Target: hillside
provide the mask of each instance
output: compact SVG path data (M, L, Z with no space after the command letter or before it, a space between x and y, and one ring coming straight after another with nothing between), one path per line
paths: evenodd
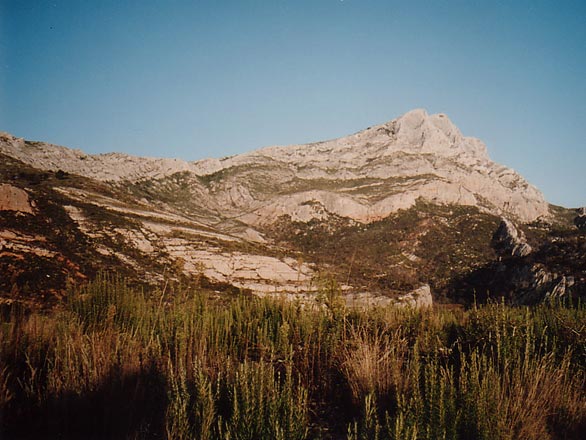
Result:
M510 267L529 267L520 271L531 277L540 269L547 273L536 296L524 291L520 297L538 301L566 279L563 294L583 295L586 265L571 263L582 259L583 234L571 223L577 213L548 205L542 194L514 171L491 161L480 140L463 136L447 116L415 110L396 119L343 138L305 145L266 148L227 158L188 162L177 159L140 158L116 153L96 155L4 134L0 135L0 292L6 300L51 302L64 296L67 285L81 283L103 270L120 272L139 283L162 284L169 280L179 280L219 291L244 291L263 296L277 294L307 299L325 282L333 279L340 285L349 304L386 303L428 304L432 300L471 302L474 293L506 296L514 299L526 280L520 276L519 287L485 274L493 270L506 274ZM490 241L503 216L525 232L534 252L529 256L505 258L496 252Z

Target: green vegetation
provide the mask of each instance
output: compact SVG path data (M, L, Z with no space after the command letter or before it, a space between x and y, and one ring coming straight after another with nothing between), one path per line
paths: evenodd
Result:
M130 289L124 280L111 276L101 276L84 287L72 290L64 307L48 312L25 311L14 306L0 313L0 434L1 438L258 439L348 438L353 439L581 439L586 427L586 307L546 303L532 308L514 308L496 303L469 309L441 308L422 310L387 308L362 311L345 308L334 283L326 287L314 305L238 296L216 298L175 286L173 290L145 292Z
M490 244L491 238L499 223L498 217L481 212L475 207L451 205L435 205L419 200L413 207L399 211L381 220L366 224L350 222L345 218L332 216L326 221L314 219L306 223L292 221L287 217L279 219L266 233L280 245L299 252L320 267L328 267L340 283L363 287L369 291L385 293L396 291L400 292L413 289L427 282L438 296L447 295L452 281L495 260L495 254ZM414 255L416 260L408 259ZM471 294L467 298L471 303Z

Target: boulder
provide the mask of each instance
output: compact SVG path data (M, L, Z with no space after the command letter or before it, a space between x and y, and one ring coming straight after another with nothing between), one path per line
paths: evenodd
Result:
M363 308L375 306L380 306L384 307L392 305L398 307L404 307L418 309L425 309L433 306L433 298L429 284L425 284L411 291L403 293L395 297L391 297L384 295L378 295L367 292L355 293L350 293L343 296L347 306L355 308Z
M414 308L418 309L431 307L433 304L433 299L430 287L427 283L418 288L400 297L395 301L395 305Z

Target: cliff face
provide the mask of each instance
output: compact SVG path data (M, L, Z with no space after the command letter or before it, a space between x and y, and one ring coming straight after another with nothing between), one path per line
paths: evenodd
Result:
M414 110L396 119L346 137L313 144L266 148L227 158L188 162L177 159L140 158L116 153L93 155L40 142L31 142L0 133L0 183L10 184L12 193L28 196L35 209L27 212L0 211L4 267L26 279L26 265L20 257L27 247L35 255L60 255L90 272L104 266L123 267L143 280L156 282L169 274L205 278L208 282L245 288L259 294L283 293L296 295L314 290L324 272L336 277L347 293L391 296L427 284L439 289L451 276L495 257L489 242L501 215L520 223L551 219L550 209L542 194L514 171L491 161L481 140L463 136L445 114L429 115L423 110ZM50 232L50 227L60 228L71 237L84 237L84 259L70 249L61 249L60 235ZM21 279L14 275L1 289L8 290ZM38 239L10 240L14 236ZM324 246L315 249L311 240ZM337 249L344 244L343 256ZM17 256L8 263L8 255Z
M283 147L271 147L226 159L201 161L193 164L195 173L208 178L211 192L223 205L246 213L244 219L252 224L265 223L276 216L286 214L295 219L305 221L319 216L322 208L337 215L364 222L381 219L398 210L410 208L419 198L437 204L453 204L473 206L496 215L508 215L526 223L548 215L548 205L542 194L514 171L491 161L488 157L485 146L477 139L464 137L445 115L429 115L423 110L415 110L384 125L372 127L348 137L307 145ZM309 202L319 210L310 209Z

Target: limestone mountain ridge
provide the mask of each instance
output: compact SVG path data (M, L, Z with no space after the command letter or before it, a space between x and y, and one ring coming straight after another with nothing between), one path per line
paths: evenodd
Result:
M192 162L175 159L140 158L118 153L95 155L42 143L28 143L5 135L0 151L38 168L64 171L103 181L117 182L126 181L135 182L165 178L182 171L210 181L208 205L230 210L233 215L239 210L246 213L245 221L251 223L264 222L265 218L285 214L304 220L320 215L308 208L307 202L317 202L330 212L364 222L382 218L395 211L411 207L419 197L434 203L453 203L480 207L492 213L512 216L522 221L531 221L548 214L548 205L541 193L514 171L491 161L482 142L477 139L463 136L445 114L429 115L423 110L414 110L399 118L346 137L312 144L282 147L270 147L222 159L208 159Z
M439 292L449 292L450 281L497 258L489 242L502 216L522 225L550 224L559 216L539 191L514 171L491 161L481 140L464 136L445 114L429 115L425 110L414 110L391 121L341 138L304 145L268 147L231 157L194 161L136 157L119 153L94 155L46 143L29 141L0 133L0 179L7 208L0 212L0 271L6 274L0 290L18 295L38 282L56 295L67 282L77 282L101 269L121 271L142 281L155 284L170 276L198 280L213 289L234 288L261 295L278 294L296 297L311 296L325 277L335 277L348 301L427 303ZM21 199L18 205L8 200L16 193ZM31 200L24 211L13 207ZM544 230L527 235L543 238Z

